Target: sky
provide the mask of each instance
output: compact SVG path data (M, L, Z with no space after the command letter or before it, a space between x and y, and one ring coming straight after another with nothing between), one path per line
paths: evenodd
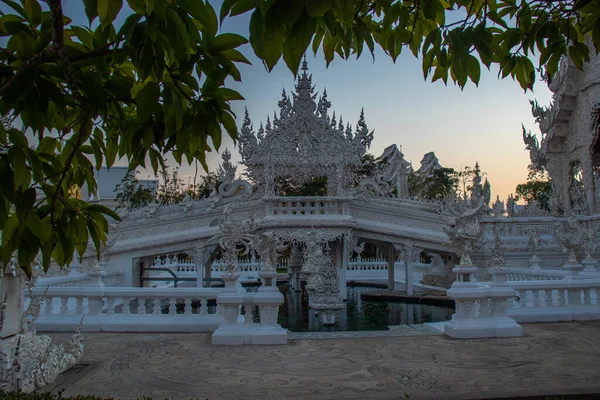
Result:
M420 62L406 49L395 63L381 51L376 51L374 62L367 50L359 59L344 60L337 58L327 68L322 52L307 54L308 65L316 91L320 94L326 88L332 111L355 126L363 107L367 126L376 132L369 153L379 156L388 145L396 144L417 170L424 153L434 151L443 167L460 168L478 163L491 184L493 199L498 195L504 200L508 194L514 193L516 185L526 181L529 155L522 140L522 123L528 131L539 132L531 112L530 100L536 100L542 105L550 104L551 94L543 81L536 82L533 92L524 93L519 84L510 78L500 80L496 68L488 72L483 66L479 86L469 82L463 90L451 83L424 81ZM294 91L294 78L282 59L270 74L256 57L249 44L239 49L251 60L252 65L238 64L243 82L228 82L228 86L240 92L245 99L231 104L240 129L246 107L256 128L277 110L282 90ZM221 32L233 32L248 37L249 14L228 18L221 28ZM79 24L87 24L81 0L65 0L63 12ZM224 141L220 149L230 148L233 162L241 160L230 138ZM180 175L186 183L194 174L194 167L185 165L180 168ZM220 161L220 154L208 154L209 169L216 170ZM127 12L125 8L117 21L124 21ZM211 1L218 11L221 1ZM147 173L142 173L140 178L145 178Z

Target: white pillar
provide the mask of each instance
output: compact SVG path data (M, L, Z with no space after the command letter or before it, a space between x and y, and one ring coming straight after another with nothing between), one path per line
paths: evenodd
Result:
M412 259L408 259L406 260L405 261L405 272L406 290L406 294L410 296L411 295L413 295L413 270L414 262Z
M391 290L395 290L395 284L394 267L396 256L396 251L393 245L389 245L387 250L387 254L388 276L388 289Z
M338 240L335 245L335 256L336 266L338 277L339 293L341 300L346 301L347 299L347 285L346 276L347 258L345 240Z

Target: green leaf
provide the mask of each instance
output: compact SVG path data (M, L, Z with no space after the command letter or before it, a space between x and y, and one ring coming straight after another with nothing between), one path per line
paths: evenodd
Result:
M311 42L315 31L317 22L316 18L312 17L305 13L302 13L292 28L290 34L283 51L283 57L289 69L296 75L302 58Z
M42 10L40 5L37 0L25 0L25 9L29 17L28 19L33 26L36 27L41 23L42 15Z
M85 13L88 18L88 19L90 26L95 19L98 15L97 10L97 0L83 0L83 1L85 8Z
M239 35L231 33L225 33L219 35L215 37L211 44L211 50L218 51L218 52L226 50L234 49L248 42L247 39Z
M39 238L41 243L45 243L51 237L52 231L51 226L47 222L42 220L34 213L29 213L26 223L28 228L30 229L33 234Z
M214 94L220 96L222 96L226 101L235 100L244 100L244 97L236 91L228 88L222 87L215 90Z
M250 27L250 43L256 55L260 58L262 58L263 50L263 46L262 41L264 26L264 20L262 14L258 8L251 14Z
M135 13L144 15L146 11L145 4L145 0L127 0L127 2L129 6Z
M8 219L4 225L2 232L2 246L6 245L8 241L12 239L14 234L19 226L20 222L16 214L12 214Z
M160 88L157 82L149 81L138 93L136 97L137 101L137 116L140 121L145 121L151 118L154 111L158 104L160 93Z
M107 25L112 23L120 11L123 5L122 0L97 0L97 13L99 17L100 21L102 25Z
M478 85L480 78L480 72L481 74L480 67L481 69L480 64L476 57L469 55L467 58L467 73L472 82Z

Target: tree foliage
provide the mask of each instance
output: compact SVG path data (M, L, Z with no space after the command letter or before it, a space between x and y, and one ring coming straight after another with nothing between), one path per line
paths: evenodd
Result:
M463 88L469 79L476 84L480 81L481 64L488 68L493 64L498 66L502 77L513 76L525 90L531 88L536 79L536 68L533 59L538 56L537 68L542 68L551 76L556 72L562 55L568 55L579 68L589 57L589 50L584 41L586 35L590 35L596 44L600 43L600 2L595 0L361 0L224 0L220 19L252 11L249 34L250 42L257 56L263 60L270 71L281 57L292 71L297 72L301 57L309 46L316 52L321 48L328 64L337 56L346 59L353 55L360 56L366 48L374 58L376 45L395 61L405 48L421 59L424 76L447 82L449 78Z
M537 169L530 165L528 167L528 174L526 182L518 185L515 190L516 194L515 199L516 201L523 200L528 204L534 204L542 210L549 211L551 210L551 206L552 186L548 175L546 171L542 169Z
M146 186L140 183L136 176L139 172L135 171L129 171L115 188L116 196L116 200L118 204L117 208L125 209L129 211L145 207L156 200L156 188Z
M73 25L63 10L61 0L46 0L47 11L36 1L24 0L20 3L3 0L13 12L0 14L0 36L6 38L0 52L0 115L22 123L23 130L12 127L0 129L0 224L3 236L0 259L6 266L14 253L18 254L18 263L29 275L34 257L41 251L45 269L53 258L60 266L70 263L75 249L82 256L91 237L98 252L110 226L106 217L118 219L117 215L103 206L87 203L68 196L69 187L86 185L91 194L97 190L93 170L103 165L111 166L118 157L126 157L131 169L149 162L156 173L165 153L171 152L177 161L198 159L203 164L206 152L220 146L222 127L234 138L237 129L229 101L243 98L225 85L226 78L241 79L236 63L249 61L236 49L247 39L231 33L218 34L218 18L210 3L203 1L128 0L127 4L133 11L119 28L113 22L122 9L122 1L84 0L85 11L90 23L100 21L95 29ZM33 139L28 141L23 131L31 132Z
M97 204L90 204L71 195L71 188L86 185L91 195L97 190L93 169L112 165L117 158L126 158L131 169L148 164L156 173L166 153L172 153L177 162L199 160L205 168L205 153L220 146L222 130L235 139L236 125L229 103L243 97L226 86L227 79L242 80L236 64L249 62L237 49L249 41L233 33L219 33L219 16L207 0L126 0L131 12L119 26L113 22L123 11L123 0L82 0L90 26L76 26L64 12L62 0L44 0L44 8L35 0L2 0L7 11L0 13L1 58L0 69L0 115L7 125L0 127L0 226L2 230L0 260L5 266L16 253L18 264L30 275L34 259L41 251L42 267L48 268L52 259L62 266L70 263L75 251L82 257L91 239L98 253L106 239L110 220L119 218L112 211ZM598 0L529 1L495 0L223 0L220 20L250 11L249 40L253 50L270 70L282 57L292 72L297 72L300 59L310 45L315 52L321 48L328 63L336 57L360 56L365 48L374 56L376 45L395 60L405 47L422 60L424 76L455 82L462 88L468 80L479 82L481 66L498 65L502 77L511 76L530 89L537 75L531 56L539 56L539 65L551 76L557 69L560 56L567 54L579 67L590 56L584 43L585 35L600 44L600 4Z
M408 190L411 197L428 200L443 200L454 190L457 179L455 170L451 168L441 168L433 170L430 176L422 176L412 172L408 177Z

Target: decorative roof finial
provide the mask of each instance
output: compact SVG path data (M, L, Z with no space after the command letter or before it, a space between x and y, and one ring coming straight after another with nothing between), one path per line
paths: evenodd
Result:
M307 74L308 69L306 57L306 55L305 53L303 60L301 69L303 72L303 74Z

